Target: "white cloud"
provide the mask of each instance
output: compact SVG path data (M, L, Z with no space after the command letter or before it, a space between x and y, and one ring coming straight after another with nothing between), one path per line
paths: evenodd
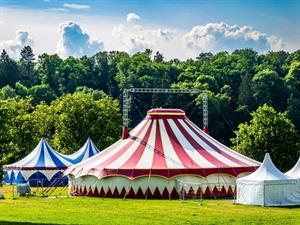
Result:
M177 32L177 30L167 29L152 29L146 28L141 25L135 25L130 23L125 25L120 23L118 26L113 27L112 34L113 38L115 38L121 45L121 50L125 51L132 54L139 51L143 51L148 48L153 49L163 42L168 42L172 40L174 36ZM129 22L134 22L139 20L140 18L139 16L133 13L128 13L126 20Z
M200 51L213 51L213 52L226 50L227 51L231 51L238 48L252 48L257 51L264 52L270 50L282 50L285 46L281 38L274 36L269 36L266 34L252 29L251 27L247 26L229 25L223 22L219 23L209 23L204 25L200 25L193 27L191 31L187 33L183 36L183 43L185 48L191 50L199 52Z
M140 20L140 16L134 13L128 13L126 18L127 22L133 22L131 23L138 22Z
M89 5L85 5L70 3L65 3L63 6L66 8L78 10L85 10L90 9L90 6Z
M271 50L275 51L279 51L284 49L285 45L286 44L284 44L282 39L276 36L272 36L274 35L267 37L267 40L270 46Z
M57 48L57 52L61 57L65 58L69 56L80 57L85 55L90 56L98 52L103 49L103 42L99 40L91 40L89 35L83 32L79 24L73 23L75 22L69 21L71 22L62 23L59 28L60 40L58 41Z
M5 49L11 58L17 59L21 56L19 56L20 52L23 47L28 45L32 46L33 44L33 39L30 37L28 32L24 30L18 30L14 39L10 40L8 40L0 41L0 50Z
M57 12L68 12L69 10L65 8L49 8L46 10L50 11Z

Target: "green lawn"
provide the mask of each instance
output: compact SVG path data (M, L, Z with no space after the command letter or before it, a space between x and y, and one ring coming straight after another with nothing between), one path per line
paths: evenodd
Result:
M140 225L145 224L226 224L300 224L300 208L272 208L251 206L235 205L229 200L204 200L202 206L192 203L183 203L177 200L132 200L79 197L65 198L42 198L38 197L11 199L11 188L7 186L0 189L0 193L4 193L8 197L4 200L0 200L0 224L93 224L123 224L136 224Z

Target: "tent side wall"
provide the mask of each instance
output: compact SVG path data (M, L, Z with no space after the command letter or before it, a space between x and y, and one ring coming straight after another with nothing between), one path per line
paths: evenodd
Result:
M145 176L136 178L132 180L124 176L111 176L99 179L97 177L88 175L76 178L72 175L69 175L70 189L71 194L75 195L79 195L101 197L118 197L141 198L147 198L154 195L158 198L176 198L181 190L179 190L178 181L185 182L184 191L188 193L200 194L200 190L204 196L208 197L233 196L235 188L236 177L230 176L226 174L216 174L205 177L189 175L181 175L168 179L158 176Z
M27 183L27 182L32 186L36 187L43 186L43 187L51 185L51 186L55 185L56 186L64 186L68 184L68 180L67 177L62 178L63 170L22 170L8 169L4 169L5 173L4 178L4 183L9 185L12 184L16 184Z
M251 182L237 181L237 188L236 203L240 204L255 205L259 205L264 206L265 199L264 194L265 190L264 189L264 183L262 182Z
M255 205L268 206L285 206L300 205L300 180L296 180L287 180L265 181L237 181L237 196L236 203L241 204Z
M265 206L285 206L300 205L300 184L299 180L286 180L288 181L273 182L265 181L265 197L264 195L265 202Z

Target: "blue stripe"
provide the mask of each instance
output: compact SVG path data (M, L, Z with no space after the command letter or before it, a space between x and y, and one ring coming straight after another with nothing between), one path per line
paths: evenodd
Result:
M66 167L68 166L64 164L60 159L56 157L54 153L53 153L51 148L48 144L47 146L47 150L52 160L55 165L55 166L60 167Z
M17 184L21 183L25 183L26 182L21 171L19 171L16 177L16 182Z
M37 162L35 166L36 167L45 167L45 162L44 147L44 141L42 141L41 146L40 150L41 148L40 155L37 157L39 157Z

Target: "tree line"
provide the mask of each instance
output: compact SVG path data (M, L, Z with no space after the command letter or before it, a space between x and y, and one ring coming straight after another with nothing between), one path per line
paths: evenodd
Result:
M122 124L121 117L122 93L125 88L135 87L160 88L195 88L207 90L209 102L209 133L220 141L260 161L266 151L279 157L275 162L283 169L290 167L299 157L300 103L300 50L290 53L283 51L260 54L251 49L243 49L232 52L202 53L194 59L181 60L177 59L166 60L159 52L154 53L149 49L131 56L124 52L113 51L109 52L100 52L91 57L71 58L62 59L57 55L42 54L36 57L30 46L25 46L21 51L19 60L14 60L3 50L0 57L0 164L10 163L27 154L37 143L39 138L44 137L58 150L65 153L73 152L81 146L87 137L92 137L102 150L120 137ZM202 95L136 94L130 100L130 126L133 127L144 117L147 110L153 107L175 107L184 109L191 120L202 127Z

